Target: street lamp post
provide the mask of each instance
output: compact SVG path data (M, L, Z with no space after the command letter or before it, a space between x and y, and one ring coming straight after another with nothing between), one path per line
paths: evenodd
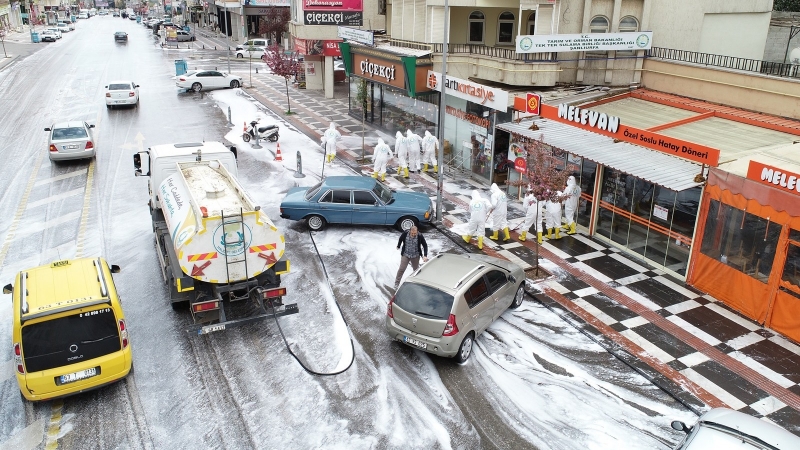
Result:
M226 33L228 37L227 63L228 73L231 73L230 63L231 55L231 34L230 29L231 25L230 14L228 10L228 3L226 0L225 5L225 16L224 20Z
M437 194L436 221L441 223L442 219L442 203L443 183L444 161L444 131L446 103L446 84L447 70L446 65L447 55L449 19L449 7L448 0L444 0L444 22L442 54L442 66L441 71L442 75L441 86L441 92L439 106L439 146L438 153L439 171L437 175Z

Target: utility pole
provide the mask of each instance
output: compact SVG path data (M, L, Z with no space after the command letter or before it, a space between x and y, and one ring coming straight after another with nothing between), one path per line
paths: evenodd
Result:
M225 7L225 30L228 37L227 65L229 75L231 72L230 64L231 52L230 45L231 47L231 34L230 29L231 25L230 14L228 8L228 4L226 0Z
M437 192L436 221L442 223L442 203L443 183L444 161L444 132L446 101L446 82L447 70L446 66L449 29L449 5L448 0L444 0L444 30L442 52L442 66L441 71L442 75L441 86L441 92L439 106L439 142L438 157L439 167L437 177Z

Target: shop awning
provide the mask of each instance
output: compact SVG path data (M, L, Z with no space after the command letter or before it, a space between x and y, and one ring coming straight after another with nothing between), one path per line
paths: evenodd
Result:
M531 139L540 140L552 146L595 162L635 176L676 191L681 191L703 184L694 181L695 176L701 172L701 165L689 161L625 142L614 142L614 139L551 120L539 119L534 121L530 120L515 123L511 122L497 125L497 128ZM535 122L539 130L530 130L531 125Z

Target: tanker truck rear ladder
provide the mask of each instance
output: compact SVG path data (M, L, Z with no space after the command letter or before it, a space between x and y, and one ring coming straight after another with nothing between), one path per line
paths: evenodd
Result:
M247 249L245 248L244 225L243 212L241 208L239 214L235 214L226 216L225 211L221 211L223 230L227 230L229 225L236 225L239 232L236 233L238 240L227 241L228 233L223 232L224 248L242 248L241 259L233 259L229 255L228 251L224 252L226 268L226 275L228 282L225 287L218 287L219 292L228 292L231 300L245 300L248 296L240 297L235 297L231 289L230 277L231 271L231 266L238 264L244 264L244 273L248 275L247 258ZM257 286L257 281L252 281L253 287ZM250 287L248 282L248 291ZM240 285L237 289L241 289Z

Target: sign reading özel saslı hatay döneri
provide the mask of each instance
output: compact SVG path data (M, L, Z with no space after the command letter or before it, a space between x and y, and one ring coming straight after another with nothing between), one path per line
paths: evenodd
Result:
M800 195L800 174L790 172L780 168L751 160L748 167L747 178L779 189L788 191L796 195Z
M502 112L506 112L508 108L508 93L500 89L476 83L447 75L445 82L445 93L475 103L483 105ZM442 92L442 77L440 73L432 71L428 71L426 85L430 89Z

